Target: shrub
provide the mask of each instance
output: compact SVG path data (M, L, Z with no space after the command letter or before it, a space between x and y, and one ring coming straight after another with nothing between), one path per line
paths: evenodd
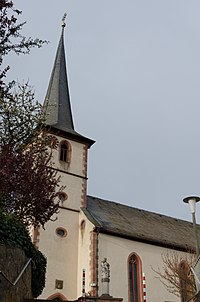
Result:
M27 257L32 259L32 293L35 299L41 294L45 284L46 263L46 259L42 253L36 249L32 243L28 232L25 226L16 218L14 214L10 214L4 213L0 208L0 243L14 247L17 247L22 249Z

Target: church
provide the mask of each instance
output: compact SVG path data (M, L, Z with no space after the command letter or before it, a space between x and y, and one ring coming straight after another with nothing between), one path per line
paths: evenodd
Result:
M124 205L116 201L110 201L87 195L87 164L88 152L93 145L95 141L78 133L74 128L69 91L64 43L64 36L65 24L63 20L61 34L44 104L47 112L46 121L50 134L58 140L58 148L53 151L53 167L61 177L61 184L65 188L59 194L60 202L60 209L55 221L50 221L46 224L45 229L40 228L34 229L33 240L35 245L47 258L47 266L46 285L40 298L59 301L73 301L82 296L95 297L105 296L119 298L125 302L176 302L185 300L168 292L163 284L159 281L153 268L162 270L162 255L174 250L185 254L189 249L194 251L195 245L192 224L185 221L132 207ZM102 267L104 263L108 266L106 278L102 279L103 273Z

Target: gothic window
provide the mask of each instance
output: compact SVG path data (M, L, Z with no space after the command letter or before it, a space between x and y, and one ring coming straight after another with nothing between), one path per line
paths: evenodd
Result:
M60 147L59 150L60 148L59 153L59 160L65 162L69 163L71 158L71 146L69 142L67 141L61 141L59 147Z
M181 302L185 302L189 300L194 294L194 289L192 285L194 282L193 277L189 274L190 270L187 262L186 261L182 261L179 266L179 272L180 286L180 290Z
M82 220L80 224L81 236L83 237L86 225L86 224L85 220Z
M128 272L129 290L129 302L141 302L142 300L141 289L142 291L142 278L141 261L139 257L139 256L134 253L130 255L128 261Z
M48 296L48 301L51 300L55 302L63 301L67 301L67 300L64 295L63 295L60 293L56 293L54 294L49 297Z

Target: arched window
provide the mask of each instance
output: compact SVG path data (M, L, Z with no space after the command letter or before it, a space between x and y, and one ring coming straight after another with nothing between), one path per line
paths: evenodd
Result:
M194 279L192 275L190 273L190 269L188 263L185 261L181 261L180 265L179 266L179 274L180 286L180 290L181 302L186 302L190 300L194 294L195 292L194 283Z
M130 255L128 261L128 277L129 297L129 302L141 302L143 301L142 296L142 272L141 261L138 255L134 253Z
M67 146L64 142L62 145L61 143L60 150L60 160L63 161L67 162Z
M56 293L54 294L49 297L48 296L48 300L51 300L55 302L63 301L67 301L66 297L60 293Z
M69 163L71 159L71 146L69 142L64 140L65 141L61 141L59 147L59 160L62 161Z

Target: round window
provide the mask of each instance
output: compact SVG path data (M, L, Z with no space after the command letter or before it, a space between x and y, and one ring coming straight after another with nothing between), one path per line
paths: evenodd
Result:
M62 238L67 236L67 233L66 229L60 227L56 229L56 235Z
M66 200L68 199L68 195L64 192L57 192L57 195L59 199L61 202L62 203Z

